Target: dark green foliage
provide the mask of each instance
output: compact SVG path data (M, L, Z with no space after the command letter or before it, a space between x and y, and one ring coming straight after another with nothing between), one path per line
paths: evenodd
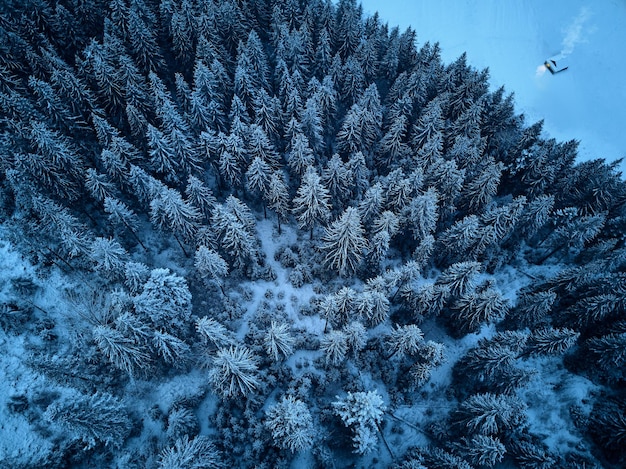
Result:
M589 425L589 430L595 440L604 451L607 456L612 462L623 464L626 460L626 412L623 405L619 401L611 400L599 400L595 404L590 416Z

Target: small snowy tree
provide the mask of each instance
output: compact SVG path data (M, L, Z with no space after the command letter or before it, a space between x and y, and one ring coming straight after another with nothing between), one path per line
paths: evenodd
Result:
M234 335L229 331L219 322L211 318L205 316L196 320L196 329L205 343L211 343L217 347L224 347L234 343Z
M158 469L223 469L227 467L223 461L223 457L221 453L206 436L199 436L191 439L186 435L175 441L174 445L163 450L159 456L158 463Z
M280 361L281 356L288 357L293 352L293 346L295 341L289 332L289 327L285 324L280 324L272 320L270 328L267 331L264 338L264 344L268 355L272 357L276 361Z
M136 312L147 318L157 327L169 327L174 326L181 329L185 327L191 316L191 294L185 279L171 272L167 269L153 269L148 280L145 284L141 293L133 298Z
M311 166L303 176L301 184L293 201L293 210L299 223L300 228L310 228L310 237L312 240L313 234L313 229L315 225L326 221L330 215L330 195L328 191L321 181L321 179L315 170Z
M213 360L213 365L209 374L209 380L215 391L223 398L233 398L246 397L259 387L260 383L258 373L257 360L249 349L242 346L233 346L218 350L216 355Z
M149 355L146 349L140 345L132 338L127 336L117 329L106 325L98 325L93 328L92 333L95 342L98 348L109 361L116 367L132 376L136 371L144 368L149 361Z
M410 325L398 326L390 332L386 340L388 345L388 349L392 352L385 358L388 359L397 354L405 355L404 354L414 355L421 349L424 344L423 337L423 333L419 327L411 323Z
M311 414L305 403L291 396L287 396L282 398L280 402L270 407L266 412L266 418L265 425L270 431L275 444L281 448L296 452L307 450L313 445L315 432Z
M345 358L348 348L348 336L342 331L336 330L332 330L325 334L320 341L320 349L324 354L326 363L335 366L339 365Z
M131 432L132 424L124 405L110 394L102 393L97 393L91 396L72 396L55 402L48 406L44 415L45 420L57 423L84 442L87 449L93 448L98 443L102 443L106 446L112 446L119 449Z
M228 266L222 257L215 251L204 246L200 246L196 252L194 265L201 277L208 281L214 281L220 288L223 294L225 294L223 286L223 279L228 273Z
M360 216L357 209L353 207L348 207L340 218L336 221L327 229L323 239L322 250L326 253L324 261L327 265L338 272L341 276L353 273L357 268L361 261L363 256L363 252L367 246L367 241L364 236L364 231L361 223Z
M353 429L354 451L359 454L364 454L374 449L377 443L377 431L379 431L379 425L382 420L386 408L383 402L381 395L375 391L349 393L343 399L337 396L338 400L332 403L335 412L342 420L345 426Z

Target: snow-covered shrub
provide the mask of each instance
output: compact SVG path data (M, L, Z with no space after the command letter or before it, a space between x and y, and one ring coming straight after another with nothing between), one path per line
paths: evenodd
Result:
M353 432L354 451L360 454L364 454L374 449L378 440L377 433L386 408L380 394L376 391L370 391L366 392L358 392L354 393L348 392L344 399L337 396L338 400L332 403L335 412L342 420L345 426L352 428Z
M221 453L207 437L201 436L191 439L186 435L176 441L174 445L163 450L160 455L158 461L158 469L223 469L227 466L223 461L223 457Z
M49 405L44 415L44 419L58 424L65 428L68 432L83 441L88 449L93 448L97 443L102 443L106 446L121 447L131 430L132 424L124 405L111 395L104 393L97 393L91 396L79 395L64 398Z
M209 380L214 389L221 397L226 398L246 397L259 387L260 383L256 358L249 349L242 346L230 346L232 347L219 349L212 361L212 367L209 373Z
M270 431L275 444L281 448L288 449L293 452L297 452L305 450L311 447L314 442L315 431L311 414L306 404L300 400L290 396L285 396L279 402L270 407L266 412L266 418L265 425Z

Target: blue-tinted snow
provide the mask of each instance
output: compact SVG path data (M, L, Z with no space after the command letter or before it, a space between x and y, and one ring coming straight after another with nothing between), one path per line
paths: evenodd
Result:
M622 0L591 1L587 0L426 0L411 2L400 0L362 0L364 12L371 15L378 10L382 20L392 26L399 25L402 30L410 26L416 31L418 43L439 41L442 47L442 57L445 63L450 63L467 50L468 63L480 69L489 67L492 89L504 85L507 91L515 93L517 111L526 114L528 125L544 118L546 134L560 141L575 139L580 141L579 159L606 158L609 162L626 156L626 56L623 49L626 39L626 2ZM549 57L556 57L558 66L567 64L569 69L558 75L548 74L542 65ZM626 163L622 163L621 170L626 174Z

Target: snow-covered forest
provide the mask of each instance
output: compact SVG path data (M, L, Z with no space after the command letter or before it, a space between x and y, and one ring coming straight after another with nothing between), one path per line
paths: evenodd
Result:
M386 25L349 0L3 0L0 13L0 468L390 468L394 469L483 468L617 468L626 466L626 186L616 164L597 160L576 164L577 141L559 142L542 136L542 122L527 122L505 89L489 91L489 71L469 67L465 55L445 65L438 43L418 44L419 32Z

